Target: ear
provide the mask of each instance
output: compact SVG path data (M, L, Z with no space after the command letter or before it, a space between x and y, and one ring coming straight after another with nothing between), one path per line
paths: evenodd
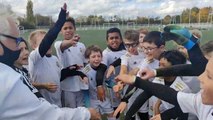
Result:
M159 48L163 51L166 51L165 45L161 45Z

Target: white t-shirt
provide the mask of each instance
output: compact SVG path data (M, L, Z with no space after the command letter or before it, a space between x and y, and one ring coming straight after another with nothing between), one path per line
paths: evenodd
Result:
M55 44L56 52L60 62L61 63L63 68L69 67L70 66L76 64L84 66L84 63L86 63L86 58L85 60L84 54L86 49L84 44L79 42L75 45L77 46L72 46L62 52L60 48L62 41L56 41ZM79 76L72 76L67 78L61 82L61 89L65 91L68 91L77 92L81 90L85 90L88 89L88 86L86 85L81 81Z
M175 81L170 85L170 87L177 91L181 91L187 93L191 93L192 91L183 81L180 77L176 77ZM161 107L165 108L163 109L166 110L174 107L174 105L167 103L169 102L162 101L162 103Z
M1 63L0 64L0 115L0 119L3 120L89 120L90 118L90 113L87 108L80 107L75 109L67 108L60 108L54 105L52 105L44 99L40 98L37 98L29 89L26 85L24 85L21 79L22 76L11 68Z
M146 59L142 59L144 60L141 60L141 62L138 67L140 68L140 69L137 74L138 77L140 72L140 71L144 69L146 67L153 69L155 69L159 67L159 61L155 59L151 62L149 63ZM137 89L134 93L129 100L130 102L128 103L129 107L135 100L143 91L142 89ZM143 104L143 105L138 111L143 113L148 112L148 101Z
M211 105L206 105L202 103L201 94L201 92L197 93L198 94L188 93L178 92L177 97L178 102L180 107L184 113L190 113L195 114L198 118L200 120L213 120L213 106Z
M133 55L128 52L125 53L125 54L121 56L121 65L123 65L127 66L127 70L130 71L134 69L135 68L140 68L141 63L145 57L144 56L143 54Z
M107 66L108 66L116 60L126 53L126 50L114 51L110 50L108 47L102 52L103 54L103 59L102 63L106 65Z
M102 63L106 65L108 67L110 67L108 66L119 58L126 53L126 50L114 51L110 50L108 47L102 52L103 56ZM120 66L116 67L115 68L115 75L110 76L110 78L106 80L110 80L110 79L114 81L115 83L114 77L118 75L120 71Z
M57 57L53 56L53 55L50 57L45 57L47 56L41 57L41 55L39 53L38 47L30 53L29 58L29 71L32 81L36 82L37 83L55 83L58 87L57 91L53 93L48 91L49 90L44 89L40 89L39 91L43 96L46 100L53 104L55 104L59 106L61 106L61 97L60 80L60 73L61 67L58 61Z

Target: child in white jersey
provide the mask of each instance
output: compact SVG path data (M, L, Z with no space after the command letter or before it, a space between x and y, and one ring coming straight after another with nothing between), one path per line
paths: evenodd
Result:
M35 94L38 98L42 97L42 96L36 88L32 85L29 74L28 70L23 66L28 65L29 49L27 42L23 39L22 39L19 44L18 46L21 51L19 57L14 63L14 69L19 73L23 75L23 83ZM48 85L44 84L45 87Z
M120 29L116 28L111 28L107 30L106 35L107 48L105 48L102 54L103 54L103 58L102 62L106 67L106 68L110 66L113 62L120 58L121 56L125 54L126 51L124 46L123 43L122 35L121 34ZM106 82L107 86L107 92L110 98L113 107L115 110L120 103L120 99L121 98L117 97L112 88L115 84L114 77L119 73L120 67L115 67L117 68L113 69L115 73L115 75L108 77L107 75L106 78L104 78L106 69L102 71L101 72L98 68L97 73L96 80L97 78L97 83L98 99L102 101L103 101L105 97L105 93L103 88L103 84L101 83L104 83L103 80ZM117 119L119 116L118 114ZM104 68L103 66L102 68Z
M59 106L61 106L61 98L60 79L60 73L61 67L56 56L52 55L51 44L49 45L43 43L50 39L45 39L44 37L46 34L46 32L42 30L38 30L34 31L30 34L29 39L30 44L33 50L31 52L29 58L29 71L31 78L34 83L33 85L37 87L38 88L46 88L48 89L39 89L39 91L46 100L53 104L55 104ZM49 50L48 47L48 45L49 46Z
M92 45L87 48L85 53L85 57L88 59L89 63L83 70L83 71L87 76L89 79L89 88L88 92L89 96L89 104L87 104L87 107L91 107L94 108L99 111L102 115L105 114L107 115L108 120L114 120L116 119L112 117L114 111L111 105L111 103L108 97L106 97L104 101L100 101L97 96L97 90L96 85L97 87L96 77L97 69L100 65L102 60L102 52L100 48L98 46ZM86 102L88 102L87 100Z
M80 42L79 43L80 36L76 34L75 33L76 29L75 24L75 19L68 17L61 30L62 35L64 39L63 41L59 41L55 42L55 47L57 55L62 66L62 68L66 68L75 64L76 64L83 67L86 62L86 60L84 56L85 50L86 49L84 44ZM75 108L79 106L83 106L83 95L82 90L84 90L88 89L88 85L84 83L86 82L81 80L84 80L78 77L80 76L71 76L73 77L68 77L64 79L61 83L62 95L63 102L62 100L63 106L68 107Z
M196 120L196 117L193 115L189 114L189 117L188 114L178 113L178 111L176 111L174 106L164 101L160 102L158 99L158 102L155 104L156 100L155 102L154 100L152 101L155 105L154 109L154 115L155 115L162 113L166 115L162 115L170 119L175 119L177 118L183 120L187 119L190 120ZM160 68L163 68L168 67L174 65L180 64L184 64L186 63L186 59L182 53L176 50L170 50L172 51L167 51L161 54L160 56L160 60L159 64ZM164 84L165 86L169 86L177 91L183 91L181 92L191 93L192 91L188 85L183 81L182 77L170 76L166 77L163 77L160 79L155 78L153 82L156 83ZM175 112L172 114L170 113L169 115L165 113L166 111L174 109ZM172 117L169 117L170 116Z
M143 45L144 43L140 46L145 54L145 58L143 57L139 57L139 64L138 64L133 68L136 69L136 74L140 67L140 69L142 69L146 66L148 66L152 68L157 68L158 66L158 60L154 59L155 57L155 49L151 50L143 49L149 47L149 49L152 45L152 47L156 44L150 44L148 47L148 43L144 45ZM116 112L122 112L126 106L126 105L129 100L128 107L129 109L133 102L140 93L142 93L142 91L138 89L139 90L137 90L131 86L129 86L125 95L122 100L122 102L119 106L117 110L116 110L114 115L118 113ZM147 111L148 113L147 102L139 111L139 117L142 119L148 119L148 116ZM132 54L133 60L128 60L132 58L130 57L128 57L130 58L123 61L128 61L128 63L132 63L130 62L137 60ZM127 50L138 50L137 47L130 46L129 49L127 45ZM131 93L131 91L134 91L134 93ZM137 55L140 56L140 55L141 54Z

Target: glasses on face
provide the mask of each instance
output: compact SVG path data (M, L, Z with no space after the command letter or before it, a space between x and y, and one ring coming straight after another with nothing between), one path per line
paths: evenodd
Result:
M132 47L133 48L137 47L138 43L124 43L125 47L128 48Z
M1 33L0 32L0 36L1 36L12 39L13 40L15 40L17 47L20 43L20 42L24 41L24 39L20 37L16 38L18 37L15 37Z
M153 48L149 47L148 48L142 47L142 49L144 52L148 51L146 52L150 52L155 49L159 47L151 47Z

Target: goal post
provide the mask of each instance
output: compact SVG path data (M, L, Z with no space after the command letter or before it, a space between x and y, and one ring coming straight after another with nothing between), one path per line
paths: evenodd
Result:
M135 22L127 22L127 28L129 29L132 28L130 29L135 29Z
M103 29L108 29L114 27L120 28L118 27L120 27L120 23L113 23L107 22L109 23L103 23Z

